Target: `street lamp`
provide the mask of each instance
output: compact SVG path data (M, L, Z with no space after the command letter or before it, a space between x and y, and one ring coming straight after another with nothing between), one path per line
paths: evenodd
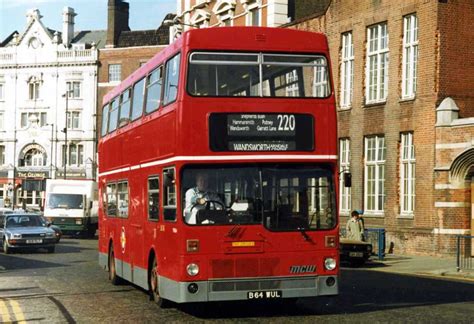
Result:
M68 145L67 140L68 112L68 99L70 94L73 90L71 89L69 90L68 90L61 96L65 98L65 126L63 130L63 131L65 135L65 143L63 161L64 167L64 171L63 178L66 179L66 173L67 159Z
M163 21L162 25L165 27L170 27L175 25L190 26L188 27L198 28L199 30L199 25L185 23L181 21L181 19L176 16L174 19L167 19Z
M53 177L53 153L54 135L54 124L52 123L47 125L47 126L51 126L51 138L50 143L51 141L50 158L50 176L51 180Z

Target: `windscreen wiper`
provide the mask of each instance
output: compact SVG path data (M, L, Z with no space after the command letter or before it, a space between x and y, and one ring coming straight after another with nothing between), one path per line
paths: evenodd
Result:
M307 233L306 232L304 227L298 227L297 230L300 231L301 235L303 236L306 241L311 241L311 239Z

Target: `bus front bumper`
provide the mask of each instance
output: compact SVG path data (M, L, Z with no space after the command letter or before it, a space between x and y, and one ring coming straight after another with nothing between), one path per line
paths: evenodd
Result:
M163 277L159 277L159 283L160 295L164 298L179 303L215 301L250 300L271 300L287 298L312 297L319 296L329 296L338 294L338 280L337 276L303 276L301 277L250 278L240 279L230 279L187 282L179 282Z

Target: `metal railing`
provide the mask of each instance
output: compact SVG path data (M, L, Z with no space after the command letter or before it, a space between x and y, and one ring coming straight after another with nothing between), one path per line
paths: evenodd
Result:
M367 228L364 235L365 237L365 241L370 242L372 245L372 251L377 255L379 260L383 260L385 256L385 250L386 246L385 241L385 229L381 228Z
M457 235L457 254L456 252L457 258L457 271L466 270L474 270L474 236L464 235Z

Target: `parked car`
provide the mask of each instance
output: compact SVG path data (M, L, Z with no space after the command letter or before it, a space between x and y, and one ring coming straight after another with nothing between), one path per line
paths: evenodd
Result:
M50 222L43 216L41 216L42 222L44 227L49 227L55 231L56 242L57 244L60 240L62 236L62 232L59 226L55 225L54 225Z
M50 253L54 252L57 238L54 230L48 226L44 226L42 216L38 214L19 212L12 213L0 216L0 240L5 254L11 253L14 249L32 249L45 248Z
M356 240L351 240L346 238L340 237L340 258L341 262L347 261L352 265L361 265L365 263L370 257L372 253L372 243Z

